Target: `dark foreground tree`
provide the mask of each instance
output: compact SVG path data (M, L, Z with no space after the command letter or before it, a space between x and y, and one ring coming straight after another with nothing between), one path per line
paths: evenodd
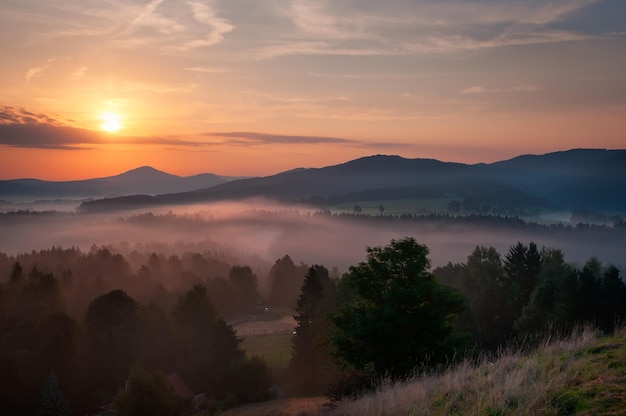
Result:
M429 272L430 262L427 257L429 250L425 245L418 244L413 238L407 237L399 240L392 240L388 246L367 248L367 261L351 267L345 279L353 291L353 299L341 307L331 318L337 329L331 337L334 352L339 359L359 370L371 368L378 375L389 375L395 378L410 375L416 367L441 363L452 356L461 339L453 330L453 319L465 309L464 297L455 290L439 284L434 275Z

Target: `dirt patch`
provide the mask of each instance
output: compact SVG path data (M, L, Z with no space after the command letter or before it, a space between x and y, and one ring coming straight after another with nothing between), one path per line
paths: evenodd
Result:
M303 415L310 416L316 416L321 414L325 405L328 401L324 396L305 398L292 398L277 400L255 404L251 404L228 410L219 416L299 416Z

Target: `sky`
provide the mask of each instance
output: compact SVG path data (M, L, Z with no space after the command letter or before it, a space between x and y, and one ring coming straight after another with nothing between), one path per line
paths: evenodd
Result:
M263 176L298 167L322 167L373 154L396 154L409 158L421 157L468 163L491 162L530 153L539 154L574 148L626 148L626 0L92 0L91 0L1 0L0 15L0 179L34 177L51 181L110 176L145 164L180 176L208 172L224 175Z

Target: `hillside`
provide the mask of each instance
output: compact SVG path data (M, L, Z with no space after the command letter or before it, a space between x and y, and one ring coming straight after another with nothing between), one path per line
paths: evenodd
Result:
M548 341L533 353L507 352L495 360L484 360L477 364L464 363L440 375L422 375L409 382L383 386L375 393L353 401L340 402L335 409L330 410L320 405L319 398L277 401L263 404L251 405L225 412L223 416L264 415L303 416L344 416L465 415L511 416L518 415L581 415L626 415L626 330L622 330L610 337L600 337L588 328L566 339Z
M471 165L445 162L429 159L407 159L397 156L378 155L361 158L338 165L312 169L295 169L272 176L234 181L205 189L164 195L118 198L93 201L83 204L81 208L88 211L135 208L141 206L196 203L261 197L287 202L307 202L325 206L357 200L380 200L454 196L459 199L471 198L476 205L526 207L551 206L571 209L588 208L620 213L626 211L626 194L619 191L626 189L626 151L582 149L536 156L530 155L496 163Z
M624 329L613 337L599 338L588 329L565 340L559 340L544 344L537 351L527 355L519 353L506 353L493 362L485 360L478 365L463 364L439 376L424 376L407 383L384 387L377 393L352 402L341 403L329 416L357 415L361 416L386 415L501 415L626 415L626 333Z

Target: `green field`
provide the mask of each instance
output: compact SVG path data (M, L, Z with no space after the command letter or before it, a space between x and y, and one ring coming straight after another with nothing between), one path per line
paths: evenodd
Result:
M255 355L263 358L266 362L271 371L275 373L283 371L287 369L291 358L291 334L284 334L280 335L271 335L244 337L240 347L246 352L247 356L251 356Z

